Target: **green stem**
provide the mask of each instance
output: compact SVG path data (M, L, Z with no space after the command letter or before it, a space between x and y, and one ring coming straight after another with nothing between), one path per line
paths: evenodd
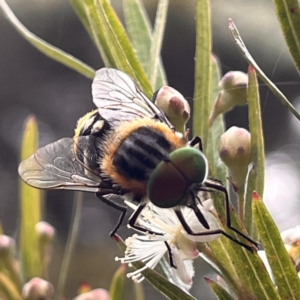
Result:
M229 19L229 30L232 37L237 47L240 51L245 60L256 70L257 74L266 85L279 100L299 121L300 119L300 115L295 108L288 100L285 96L276 86L264 73L260 68L251 55L245 45L235 25L231 19Z
M243 191L239 191L239 189L236 193L238 202L238 214L240 219L243 224L244 222L244 204L245 200L244 195L244 188Z
M82 206L82 192L76 192L74 197L74 201L75 200L72 212L72 218L70 226L70 230L67 241L63 260L59 277L58 284L56 292L54 299L57 300L61 299L62 295L63 295L66 283L69 268L72 254L77 236L79 227L80 214Z

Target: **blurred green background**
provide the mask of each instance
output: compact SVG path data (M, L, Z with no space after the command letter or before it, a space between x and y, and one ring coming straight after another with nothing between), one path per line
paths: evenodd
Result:
M77 119L87 112L94 108L91 96L91 81L79 74L49 59L28 44L13 28L0 13L0 145L0 217L6 234L16 237L18 225L18 176L17 172L20 142L24 120L32 113L37 117L40 133L40 147L60 138L73 135ZM232 18L237 26L246 44L256 61L265 72L280 88L293 103L300 108L297 98L300 90L299 77L289 56L270 0L233 0L229 1L215 0L211 4L213 32L213 51L220 61L223 74L230 70L240 70L246 72L247 65L236 48L227 30L228 18ZM266 185L264 199L280 230L298 225L300 215L299 162L299 143L300 135L299 124L263 85L260 90L264 125L265 142L267 153ZM79 234L67 284L67 299L74 298L78 284L85 280L94 288L99 287L108 288L113 274L119 265L113 258L122 255L115 243L108 236L118 217L118 212L107 207L92 194L85 193ZM27 0L11 0L7 1L21 22L36 35L80 59L96 69L103 67L97 51L67 0L51 0L45 1ZM179 90L192 103L194 74L195 26L195 1L170 0L167 26L163 45L162 56L170 86ZM56 283L69 224L73 198L73 192L51 191L46 194L46 219L58 230L50 272L51 282ZM205 275L214 279L215 275L198 260L195 264L196 272L192 294L201 299L215 299L202 277ZM247 128L248 124L246 107L238 107L226 115L227 128L233 125ZM146 299L165 299L150 286L145 284ZM144 0L150 18L154 18L157 2ZM123 20L121 0L116 0L112 3ZM124 224L119 233L124 238L130 233ZM128 299L130 299L130 283L128 279Z

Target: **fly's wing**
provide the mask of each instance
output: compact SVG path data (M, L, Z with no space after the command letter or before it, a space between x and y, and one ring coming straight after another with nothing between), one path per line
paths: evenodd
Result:
M95 159L96 154L96 150L92 153L88 152L88 143L94 143L93 139L97 139L96 137L90 136L81 136L83 137L64 138L37 150L38 151L21 163L18 170L21 177L28 185L42 189L61 189L78 190L92 192L98 192L102 181L98 171L93 171L97 162Z
M93 102L98 108L100 114L110 123L114 124L114 122L125 121L137 118L141 118L148 117L156 119L167 124L170 128L174 128L161 110L147 98L135 82L128 75L121 71L110 68L103 68L97 71L92 86L92 90Z

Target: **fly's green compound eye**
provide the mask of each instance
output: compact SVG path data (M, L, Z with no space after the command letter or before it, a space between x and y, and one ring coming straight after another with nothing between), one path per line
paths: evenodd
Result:
M176 168L169 162L161 161L156 167L150 176L147 187L147 193L150 200L153 204L159 207L164 208L170 208L175 206L179 204L184 197L189 184Z
M207 161L204 155L199 150L189 147L185 147L173 151L169 156L169 161L163 161L159 163L150 176L147 187L147 193L150 200L156 206L163 208L170 208L180 204L185 197L187 190L192 183L201 183L205 181L208 172Z
M181 172L186 179L193 183L200 183L204 182L207 177L208 173L208 163L206 158L203 153L196 149L191 147L184 147L176 150L172 152L169 156L170 160L175 167Z

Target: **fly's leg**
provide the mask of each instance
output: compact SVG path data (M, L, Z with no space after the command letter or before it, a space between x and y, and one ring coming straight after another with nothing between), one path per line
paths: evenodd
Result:
M202 153L203 151L202 141L201 138L198 136L196 136L190 141L189 146L193 147L197 145L198 144L199 149Z
M163 235L163 233L161 233L155 232L144 227L136 224L136 222L143 209L146 207L147 203L140 203L138 207L129 218L128 223L130 227L135 229L136 230L144 233L144 234ZM169 257L169 262L171 267L177 269L177 267L174 263L172 252L170 247L168 243L165 240L165 245L166 245Z
M196 232L198 233L193 232L189 225L187 223L181 211L179 210L175 210L175 212L180 222L185 230L189 235L196 236L204 236L217 234L221 234L225 236L229 239L243 247L248 250L252 252L254 251L253 247L241 242L228 234L224 231L222 229L206 230L202 232Z
M120 227L123 221L127 211L127 208L121 205L116 203L113 201L109 199L104 197L98 193L95 195L102 201L108 205L122 212L119 218L117 223L111 232L109 233L110 237L114 236L115 235L117 231Z
M248 236L242 233L242 232L235 228L231 225L230 208L230 204L227 190L226 189L223 185L219 183L219 181L214 182L216 183L206 182L205 181L205 186L209 188L213 188L215 190L219 191L223 193L225 197L225 201L226 221L226 226L233 231L251 243L257 247L259 246L259 243L258 243L253 240Z

